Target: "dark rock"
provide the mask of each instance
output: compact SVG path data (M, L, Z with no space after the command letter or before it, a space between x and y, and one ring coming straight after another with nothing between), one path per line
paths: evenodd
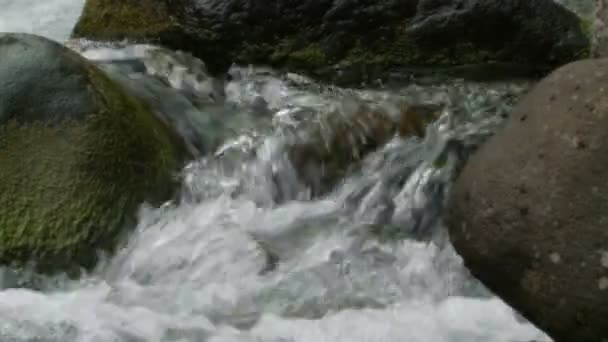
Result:
M225 118L220 115L202 109L195 105L197 98L190 98L156 77L141 73L134 73L137 77L130 77L129 68L120 63L101 63L97 65L114 81L120 85L132 96L149 105L156 115L161 118L178 134L184 142L190 154L196 157L211 153L224 141L231 131L225 127Z
M579 61L560 68L538 84L513 111L510 123L479 149L470 159L456 182L450 201L447 220L452 241L470 271L494 292L557 341L601 341L608 337L608 171L608 96L608 59Z
M435 66L461 67L443 72L479 76L478 68L486 75L490 69L495 77L511 76L514 71L528 75L569 62L587 54L589 45L579 18L552 0L392 0L379 2L370 0L247 1L243 0L153 0L145 2L133 0L88 0L83 14L74 31L74 36L103 40L130 39L136 41L158 42L170 48L189 51L205 61L213 73L223 72L233 63L269 64L344 83L372 80L388 75L390 70L406 67L413 69Z
M96 67L77 54L58 44L40 37L24 34L0 34L0 180L0 264L23 264L32 260L42 272L71 271L79 267L95 266L98 250L111 251L129 228L133 226L137 209L144 200L156 204L171 197L174 190L174 175L185 156L185 149L177 136L142 103L130 96Z

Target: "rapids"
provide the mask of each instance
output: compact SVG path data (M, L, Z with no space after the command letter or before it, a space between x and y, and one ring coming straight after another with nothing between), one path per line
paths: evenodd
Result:
M501 125L514 101L528 89L524 82L479 84L456 81L439 84L410 84L379 90L350 90L320 85L297 75L284 75L260 68L234 68L223 92L223 106L209 105L209 98L194 101L215 90L205 83L187 98L187 105L165 104L178 115L218 116L233 133L215 149L187 166L182 173L184 198L156 209L142 204L138 226L118 254L107 258L94 272L75 282L58 277L41 279L24 270L2 269L0 273L0 342L178 342L219 341L310 342L316 341L501 342L551 341L547 336L515 314L510 308L471 278L450 244L440 216L452 179L468 153ZM362 167L349 175L333 192L322 198L310 199L285 160L282 148L285 139L302 128L301 123L332 111L347 114L354 98L390 107L396 99L437 103L447 106L441 118L428 128L426 138L397 138L365 159ZM32 32L65 42L82 8L84 0L0 0L0 31ZM96 62L121 59L140 60L153 46L101 46L71 41L70 46ZM110 72L127 77L141 72L119 65L101 63ZM183 84L193 66L185 64L172 85ZM205 125L188 129L189 134L205 134ZM274 201L280 189L284 201ZM36 290L23 288L34 281Z

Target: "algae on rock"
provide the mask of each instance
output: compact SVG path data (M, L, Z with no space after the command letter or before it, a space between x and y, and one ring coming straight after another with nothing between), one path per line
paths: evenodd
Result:
M112 251L129 227L134 225L136 212L144 200L156 204L169 198L174 190L174 175L186 154L180 139L142 103L131 97L100 70L75 53L54 42L29 34L0 34L0 163L0 239L0 264L23 265L31 260L41 272L74 271L79 267L89 268L95 266L99 250Z
M160 1L145 3L135 0L93 0L87 2L79 21L74 29L75 33L91 38L101 40L115 40L127 38L137 40L156 40L158 36L170 29L175 25L174 18L170 15L164 2Z

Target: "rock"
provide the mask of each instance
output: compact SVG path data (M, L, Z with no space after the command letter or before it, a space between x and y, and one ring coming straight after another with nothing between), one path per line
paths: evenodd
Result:
M181 27L169 10L165 0L152 0L144 2L137 0L95 0L86 2L82 15L74 30L75 36L90 35L101 40L120 40L124 38L131 39L136 41L164 40L171 38L172 33L178 33Z
M112 80L118 83L132 96L149 105L156 115L171 126L184 141L189 151L195 158L211 153L235 133L235 127L231 127L232 120L226 120L227 105L225 107L225 80L210 77L203 62L188 53L173 51L157 46L136 44L87 42L72 40L65 45L89 59L97 66Z
M540 82L514 109L509 124L483 145L468 161L453 188L446 219L453 244L473 274L505 301L546 332L556 341L602 341L608 337L608 196L608 96L608 59L578 61L562 67Z
M591 56L595 58L606 57L608 56L608 3L604 0L594 0L594 9L592 14L591 33Z
M362 105L351 115L332 113L327 114L321 122L313 122L309 127L301 129L307 131L307 137L296 139L287 149L288 156L301 181L310 188L313 196L321 195L332 188L351 168L356 166L366 155L380 147L397 135L404 137L415 136L421 137L425 135L426 126L436 120L440 115L441 107L429 104L420 104L416 105L403 105L398 117L394 118L386 111Z
M22 265L32 260L41 272L74 271L78 267L90 268L96 264L98 250L112 251L129 227L133 226L137 209L145 200L155 205L169 198L174 190L174 172L179 170L185 150L179 138L141 102L131 97L96 67L77 54L54 42L31 34L0 34L0 155L0 264Z
M592 14L595 0L556 0L556 1L580 16L586 18L590 17Z
M520 72L528 75L572 61L588 54L589 43L578 16L551 0L407 0L372 1L368 0L263 1L229 0L173 0L169 6L160 0L143 1L129 0L87 0L83 14L73 33L75 37L103 40L129 39L135 41L158 42L172 49L188 51L204 60L212 73L225 72L233 62L244 64L265 64L301 72L342 83L359 82L389 75L391 69L412 74L425 67L444 67L464 76L479 77L477 70L482 69L485 77L505 77Z

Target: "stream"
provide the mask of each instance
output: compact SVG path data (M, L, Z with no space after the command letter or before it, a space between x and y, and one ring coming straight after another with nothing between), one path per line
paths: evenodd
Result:
M191 59L172 71L161 70L162 61L172 53L152 46L104 45L71 41L69 46L100 65L113 77L143 97L163 99L154 105L177 120L179 131L201 157L191 162L180 174L182 181L181 199L156 209L142 203L138 225L123 247L82 279L40 278L25 270L0 269L0 342L246 342L350 342L354 341L411 342L547 342L552 341L471 277L451 245L440 217L451 185L466 156L503 124L513 104L530 86L525 82L473 83L456 80L441 83L413 82L381 89L344 89L318 84L302 76L256 67L231 67L229 81L220 85L197 76L199 62ZM348 114L355 101L365 101L391 110L398 101L433 103L445 108L439 119L427 128L425 137L398 137L368 156L329 193L312 199L285 158L284 142L327 113ZM29 32L66 42L83 6L84 0L0 0L0 31ZM166 76L167 82L159 82L154 73ZM22 287L34 281L36 290Z

